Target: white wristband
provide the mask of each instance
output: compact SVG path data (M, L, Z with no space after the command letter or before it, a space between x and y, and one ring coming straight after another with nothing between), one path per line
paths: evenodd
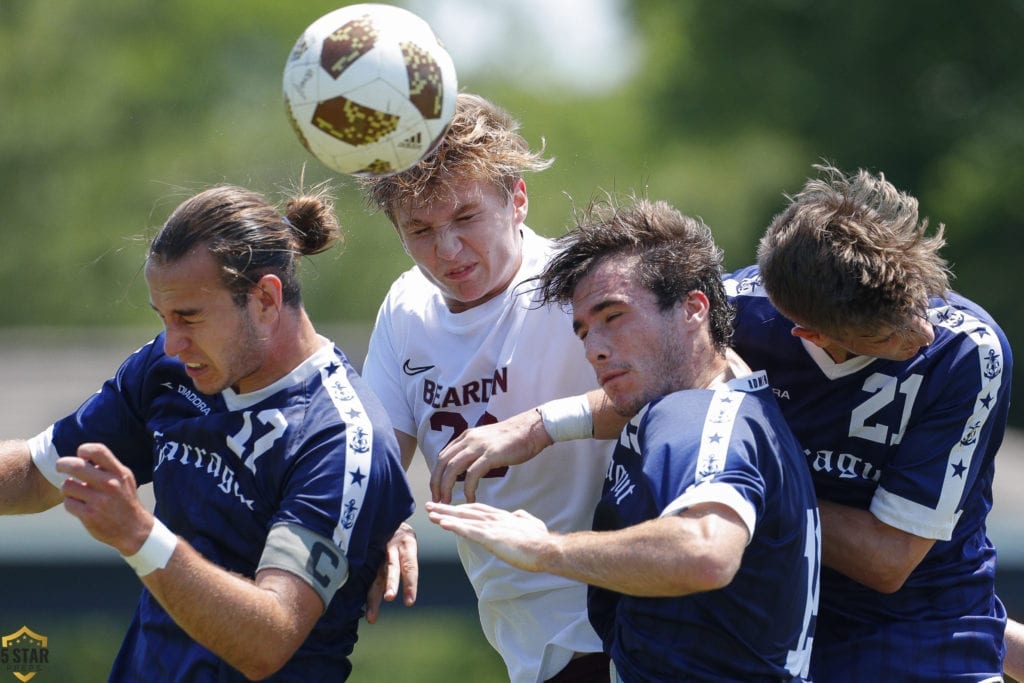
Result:
M588 398L585 394L548 401L537 408L548 433L555 442L560 442L593 437L593 419Z
M154 571L166 567L173 553L179 538L172 532L158 519L154 518L154 525L149 535L144 543L136 553L130 556L121 555L127 563L140 577L145 576Z

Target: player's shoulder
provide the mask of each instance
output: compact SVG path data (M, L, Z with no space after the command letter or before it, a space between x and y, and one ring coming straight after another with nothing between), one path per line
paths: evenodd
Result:
M178 383L191 388L191 381L187 379L183 364L177 359L167 355L164 349L165 334L161 333L137 349L124 360L117 373L117 383L124 390L134 386L140 386L145 394L148 388L153 390L157 385L170 388Z
M707 418L714 392L707 390L686 389L670 393L652 400L632 419L642 429L656 434L662 429L681 430L681 414L686 416L685 425L691 425L699 432L699 425Z
M929 313L936 319L938 324L952 331L962 333L973 324L982 324L1002 334L1000 326L990 313L980 304L956 292L950 291L943 297L932 298L929 302Z
M732 379L727 384L711 389L690 389L673 392L651 402L647 413L657 418L671 420L677 425L680 413L689 416L694 424L702 414L706 421L721 421L754 412L759 417L766 413L773 413L777 408L770 387L766 371L761 370Z
M979 304L955 292L949 292L944 298L932 298L929 304L928 317L933 324L936 335L935 348L940 349L948 346L997 347L1001 348L1000 353L1010 356L1010 347L1005 333L991 315Z

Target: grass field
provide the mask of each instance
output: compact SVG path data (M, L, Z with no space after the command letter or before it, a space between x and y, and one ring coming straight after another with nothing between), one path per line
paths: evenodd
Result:
M499 682L507 679L503 663L482 637L475 612L435 609L428 609L399 614L386 611L376 626L361 622L359 639L353 658L353 673L349 680L353 683L439 683L457 680L478 683ZM59 626L50 626L44 634L48 639L49 661L33 678L33 683L100 683L107 680L110 667L128 623L102 614L84 614L73 618L62 618ZM0 680L12 680L14 670L0 664Z
M350 680L354 682L423 683L462 681L481 683L507 681L508 677L501 659L484 638L475 612L460 612L445 610L418 612L414 610L399 617L384 614L377 624L369 627L365 622L360 625L360 639L353 656L354 670Z

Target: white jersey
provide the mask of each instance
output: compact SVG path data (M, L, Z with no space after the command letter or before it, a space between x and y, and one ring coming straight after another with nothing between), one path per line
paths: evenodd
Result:
M397 431L414 435L431 471L440 451L457 435L468 428L503 420L552 399L584 393L597 387L595 376L572 329L570 315L559 306L542 306L536 302L536 283L524 282L540 273L552 253L553 243L523 226L523 264L509 288L486 303L456 314L449 311L438 288L415 267L398 277L380 308L362 374L381 399ZM562 577L516 570L476 544L458 538L459 556L479 599L480 617L485 636L505 660L512 682L546 680L566 665L573 651L600 652L601 644L586 617L586 586ZM476 500L508 510L523 509L543 520L553 532L589 531L614 443L610 441L580 440L555 444L530 461L480 480ZM452 502L465 501L461 485L457 485Z

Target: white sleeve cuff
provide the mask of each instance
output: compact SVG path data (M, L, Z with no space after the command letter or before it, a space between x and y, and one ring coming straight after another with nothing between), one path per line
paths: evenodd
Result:
M878 487L870 504L869 511L882 522L900 530L923 538L947 541L951 539L953 530L962 513L958 511L952 516L936 509L913 502L889 492L882 487Z
M677 514L682 511L700 503L713 502L724 505L735 511L741 519L748 531L748 545L753 536L756 523L756 514L754 506L730 485L725 483L707 482L691 488L668 504L660 516L665 517Z
M56 460L60 457L53 444L53 425L27 441L33 463L41 473L55 488L60 489L68 476L56 471Z

